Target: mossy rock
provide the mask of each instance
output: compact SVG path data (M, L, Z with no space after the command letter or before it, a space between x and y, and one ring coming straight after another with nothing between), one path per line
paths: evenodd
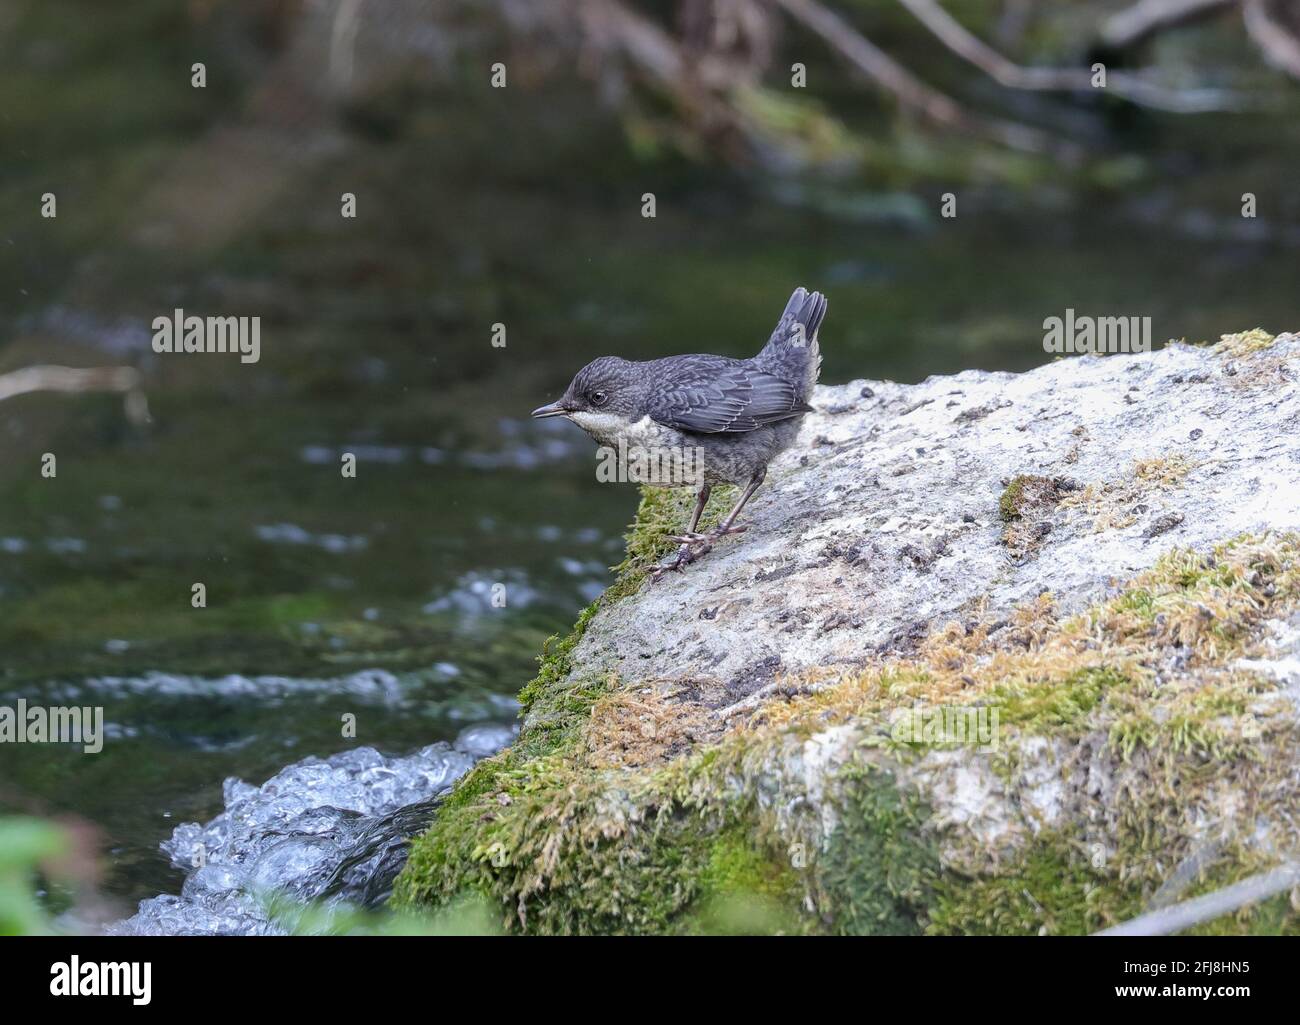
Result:
M1215 351L1176 345L1148 355L1045 365L1014 382L970 371L955 390L951 380L822 389L807 450L781 459L747 513L756 529L729 540L684 575L648 585L646 569L669 553L693 501L687 490L645 492L617 581L564 638L553 638L529 687L519 743L475 769L453 792L427 834L416 840L394 898L401 905L447 905L476 893L497 909L507 930L546 933L1064 934L1105 930L1165 901L1185 899L1263 871L1300 848L1294 816L1300 729L1293 692L1276 668L1300 656L1300 536L1284 501L1249 505L1265 470L1250 456L1268 445L1271 495L1294 492L1296 464L1275 424L1295 410L1294 390L1270 391L1268 383L1292 380L1300 337L1248 334ZM1204 926L1207 932L1295 931L1295 916L1275 900ZM1203 450L1210 419L1223 422L1242 458L1211 460ZM1186 430L1177 415L1195 400L1206 425ZM1174 443L1130 451L1133 432ZM716 518L728 499L716 495L705 515Z

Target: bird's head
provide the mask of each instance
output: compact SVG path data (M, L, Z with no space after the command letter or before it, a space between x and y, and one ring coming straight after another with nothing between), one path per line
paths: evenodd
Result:
M617 357L601 357L588 364L577 373L561 398L532 412L534 418L565 416L586 429L597 422L608 420L632 422L641 418L645 411L645 382L633 363Z

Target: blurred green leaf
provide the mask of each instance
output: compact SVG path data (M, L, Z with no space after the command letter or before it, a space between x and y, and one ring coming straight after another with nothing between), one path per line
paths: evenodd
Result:
M16 817L0 819L0 935L47 934L54 931L48 917L36 899L34 883L37 869L68 851L69 840L65 832L57 826L37 819Z

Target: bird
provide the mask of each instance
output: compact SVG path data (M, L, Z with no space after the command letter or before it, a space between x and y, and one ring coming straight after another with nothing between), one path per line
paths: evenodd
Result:
M818 333L828 307L823 294L798 287L790 297L767 343L754 358L738 359L709 354L687 354L640 362L604 355L581 368L560 398L531 412L533 418L564 417L585 431L599 445L626 451L693 454L701 458L678 460L673 467L693 467L699 472L670 474L649 483L698 487L693 511L684 533L668 536L680 546L671 558L650 568L656 582L664 573L682 570L711 550L718 539L747 529L735 524L740 512L764 481L771 460L794 442L819 375L821 362ZM700 534L698 525L714 485L733 484L744 488L732 509L712 531Z

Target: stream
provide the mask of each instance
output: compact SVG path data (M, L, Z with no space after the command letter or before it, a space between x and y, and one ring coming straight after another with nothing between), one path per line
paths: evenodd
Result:
M283 934L291 930L268 911L267 893L298 902L369 909L381 907L391 892L392 882L403 864L409 839L430 824L440 799L477 759L496 752L509 743L515 733L510 727L479 725L464 729L453 744L435 743L404 757L385 757L371 747L357 748L322 759L313 756L289 766L258 787L230 777L223 786L224 811L204 826L184 822L161 846L175 867L187 873L179 896L164 895L142 901L135 916L110 926L109 933L132 935L220 935Z

